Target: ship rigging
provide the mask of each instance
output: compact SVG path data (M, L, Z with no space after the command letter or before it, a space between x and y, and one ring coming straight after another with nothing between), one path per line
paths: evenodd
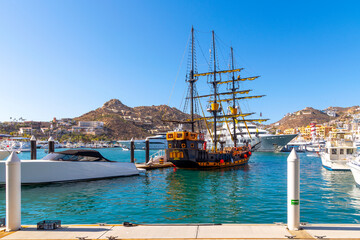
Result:
M222 122L227 124L232 121L233 126L238 122L242 122L246 125L247 122L262 122L268 119L244 119L255 113L243 113L237 103L238 100L257 98L263 97L265 95L239 97L240 94L247 94L252 90L240 90L238 84L240 81L250 81L254 80L260 76L241 78L239 74L244 68L235 68L233 50L232 46L230 49L231 59L230 69L222 70L218 70L215 40L215 34L212 30L212 45L211 52L212 70L210 65L210 71L203 73L198 73L196 65L194 33L194 27L191 32L190 70L186 80L189 85L186 105L190 104L190 118L184 121L168 120L167 121L190 124L191 128L191 132L183 131L167 132L168 147L166 154L169 161L173 163L178 167L191 168L227 167L241 165L247 163L251 154L251 146L247 145L240 147L237 146L237 138L236 127L233 128L233 132L230 133L233 141L233 147L224 148L217 134L217 124ZM202 95L197 94L196 83L200 77L207 77L207 81L210 85L212 90L210 94ZM208 149L204 140L204 136L203 129L200 124L201 122L205 123L206 128L211 137L213 144L213 148ZM200 100L203 98L208 98L208 105L207 109L211 116L205 116ZM227 114L222 105L224 102L230 105L228 108L229 112ZM219 91L223 83L228 85L227 91ZM231 76L229 80L222 81L222 77L225 73ZM199 110L199 105L204 116L200 117L195 110ZM196 122L198 127L198 131L195 131L195 126ZM221 99L224 96L231 96L226 98ZM217 146L220 142L220 148ZM237 78L235 74L238 74Z

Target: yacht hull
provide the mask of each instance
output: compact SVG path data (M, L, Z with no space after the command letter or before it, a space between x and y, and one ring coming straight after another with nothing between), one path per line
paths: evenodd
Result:
M166 139L165 141L161 140L156 141L150 140L149 143L149 149L152 150L162 150L166 148ZM135 149L141 150L145 149L145 140L135 140L134 143ZM119 141L117 142L124 146L125 146L130 149L131 146L131 142L129 141Z
M347 165L347 161L345 160L331 160L329 159L329 155L325 153L321 153L320 156L322 162L322 166L326 169L332 171L350 171L350 167Z
M296 134L290 134L288 135L279 135L265 136L261 136L260 138L261 142L260 144L260 148L255 151L262 152L279 152L285 146L293 139L298 135Z
M114 162L79 162L63 161L41 160L21 160L21 182L24 184L47 183L56 182L75 181L106 178L137 175L140 173L139 172L134 163ZM0 163L0 184L5 184L5 160Z
M356 184L360 186L360 164L356 164L352 162L351 162L347 164L349 165L347 166L349 166L353 176L356 183Z

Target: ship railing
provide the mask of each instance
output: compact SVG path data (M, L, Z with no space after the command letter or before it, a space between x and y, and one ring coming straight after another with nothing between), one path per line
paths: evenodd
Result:
M150 159L153 158L154 159L158 157L162 157L165 156L165 150L158 150L158 151L151 155L150 154Z

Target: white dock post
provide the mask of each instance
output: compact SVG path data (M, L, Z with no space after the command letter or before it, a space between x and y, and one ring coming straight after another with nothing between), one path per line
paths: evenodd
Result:
M21 229L21 162L15 152L12 152L6 162L6 231L15 231Z
M294 148L292 150L287 159L287 221L289 230L300 230L300 160Z

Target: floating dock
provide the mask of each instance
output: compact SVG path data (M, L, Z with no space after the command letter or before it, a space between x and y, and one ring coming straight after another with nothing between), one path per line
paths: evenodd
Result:
M22 230L11 232L5 232L4 227L0 233L0 239L65 239L81 239L85 240L94 239L108 239L112 240L119 239L188 239L360 239L360 225L356 224L309 224L302 227L304 229L297 231L289 231L285 225L277 224L221 224L217 225L209 224L168 224L140 225L128 227L121 225L102 224L100 225L65 225L60 228L53 230L37 230L36 226L23 226Z
M167 168L174 167L173 163L167 162L162 164L157 163L151 164L147 164L143 163L135 164L137 168L140 168L148 170L156 169L161 168Z

